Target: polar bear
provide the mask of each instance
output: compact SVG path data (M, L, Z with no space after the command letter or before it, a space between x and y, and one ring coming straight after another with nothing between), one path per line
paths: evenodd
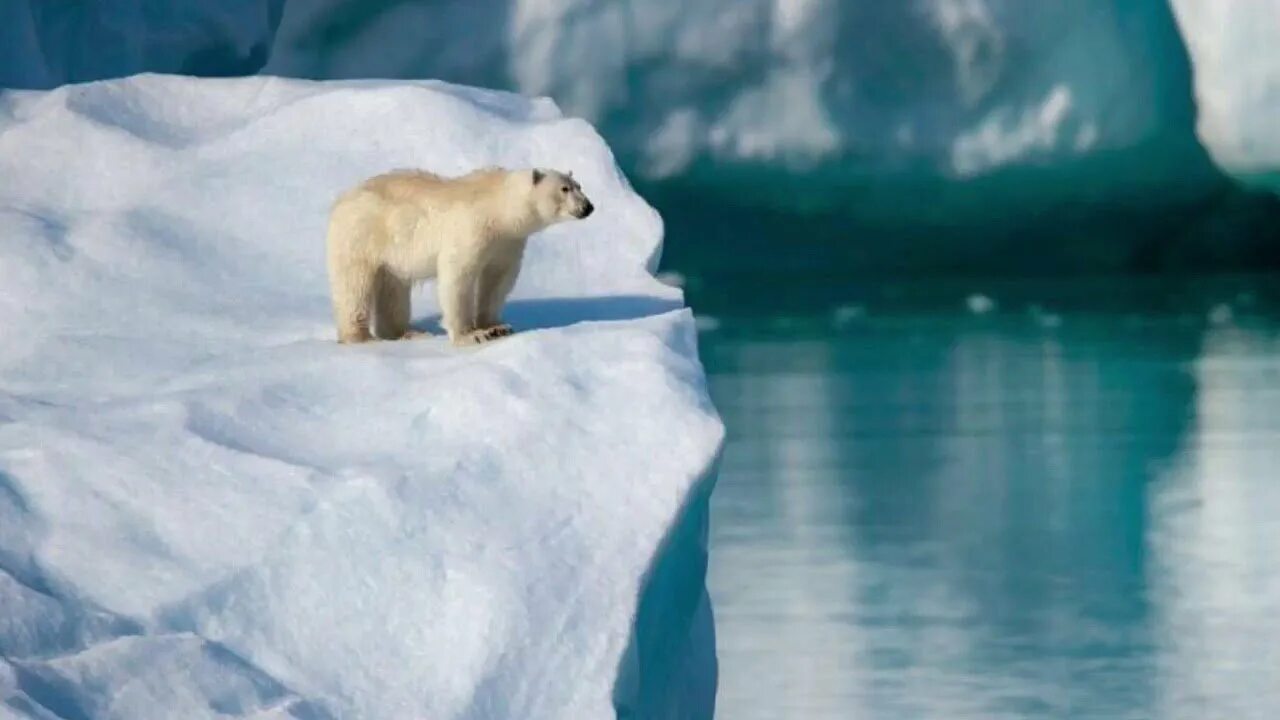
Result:
M499 319L502 307L515 282L529 235L556 223L590 216L595 208L571 174L539 168L515 170L489 168L450 179L420 170L400 170L372 177L338 197L331 210L327 240L327 254L333 309L339 343L358 343L377 338L394 339L418 335L410 329L410 290L415 282L436 278L442 325L454 345L481 343L511 334L513 330ZM370 315L375 333L370 333Z

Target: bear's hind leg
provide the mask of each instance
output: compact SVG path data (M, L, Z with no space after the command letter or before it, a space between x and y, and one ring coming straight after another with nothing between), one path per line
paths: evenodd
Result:
M373 338L369 331L370 309L375 275L371 272L352 268L333 273L331 280L332 303L339 343L365 343Z
M416 334L410 332L409 325L411 314L411 285L397 277L383 267L378 272L375 278L374 301L374 326L376 335L383 339L398 339Z

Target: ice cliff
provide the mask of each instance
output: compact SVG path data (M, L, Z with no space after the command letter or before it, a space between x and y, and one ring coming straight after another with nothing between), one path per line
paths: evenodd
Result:
M715 686L714 636L705 588L707 503L722 427L705 393L692 319L678 293L651 278L662 240L662 220L628 185L603 141L586 122L564 118L551 102L433 82L311 82L260 77L231 80L146 76L0 96L0 718L430 718L435 719L710 718ZM386 168L420 164L450 174L485 164L552 166L574 171L600 210L590 219L535 236L508 315L520 334L473 350L453 350L441 338L350 347L333 342L322 253L327 206L340 188ZM418 326L434 326L430 292L416 300Z

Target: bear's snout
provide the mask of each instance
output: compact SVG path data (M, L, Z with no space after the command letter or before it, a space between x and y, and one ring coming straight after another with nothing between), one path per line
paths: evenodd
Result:
M581 219L584 219L591 215L594 211L594 205L589 200L585 200L579 215L577 216Z

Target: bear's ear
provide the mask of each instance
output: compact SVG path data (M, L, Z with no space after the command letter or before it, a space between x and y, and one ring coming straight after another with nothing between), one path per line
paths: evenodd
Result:
M534 168L532 172L533 185L536 185L542 181L546 175L542 170Z

